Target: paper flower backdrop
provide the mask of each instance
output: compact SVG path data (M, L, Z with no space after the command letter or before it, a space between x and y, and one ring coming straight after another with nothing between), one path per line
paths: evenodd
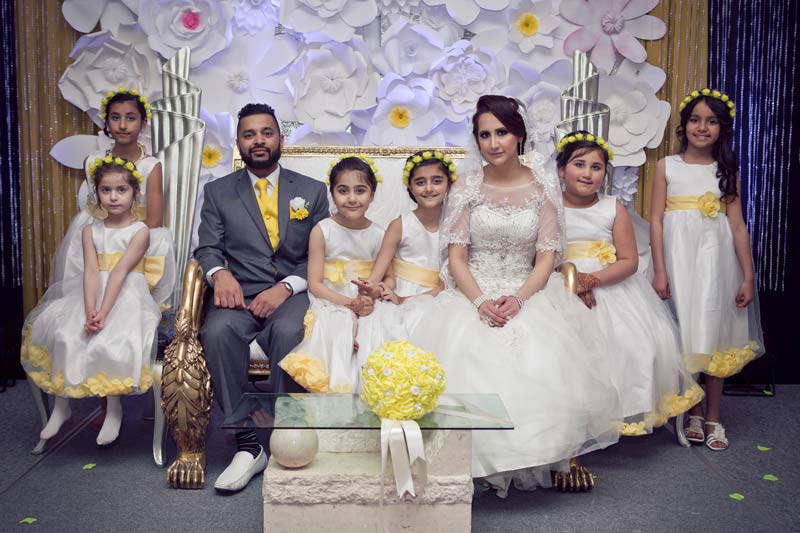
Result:
M100 26L101 31L81 36L71 53L72 61L58 83L63 96L101 124L97 110L101 96L110 88L124 85L137 88L153 100L161 95L160 64L180 47L192 48L191 80L202 88L203 116L209 119L204 175L212 179L228 168L228 147L237 110L247 102L260 101L273 104L280 119L287 122L288 144L464 145L470 134L468 121L479 96L494 92L515 97L524 103L538 151L553 153L553 128L560 115L560 93L571 81L571 51L584 49L603 74L600 97L612 110L610 139L617 166L639 166L645 159L644 150L660 144L670 108L654 96L666 80L663 70L647 63L641 40L658 39L666 32L664 23L649 14L658 0L313 0L63 0L62 9L65 19L83 34ZM73 164L108 141L99 136L72 136L52 152L61 161ZM626 197L633 188L636 172L622 169L617 173Z

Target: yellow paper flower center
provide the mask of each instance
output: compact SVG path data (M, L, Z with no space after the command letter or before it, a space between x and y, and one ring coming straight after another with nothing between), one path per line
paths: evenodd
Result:
M211 168L216 166L220 161L222 156L220 151L216 148L212 146L207 145L203 147L202 162L202 166L207 168Z
M537 17L531 13L527 12L522 14L517 23L517 27L520 33L528 37L533 36L538 30L539 26L539 22Z
M393 108L390 113L390 121L393 126L397 128L406 128L409 124L411 119L410 114L407 108L399 106Z

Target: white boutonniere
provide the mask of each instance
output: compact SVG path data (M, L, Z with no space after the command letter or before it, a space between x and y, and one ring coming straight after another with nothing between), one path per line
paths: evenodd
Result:
M298 196L290 200L290 219L299 220L303 220L308 217L309 212L307 208L308 202L303 198Z

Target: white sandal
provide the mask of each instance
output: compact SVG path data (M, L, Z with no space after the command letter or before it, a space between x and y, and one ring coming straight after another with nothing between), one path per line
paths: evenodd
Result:
M696 415L688 415L689 422L684 432L686 440L692 443L699 444L703 444L705 441L704 423L705 421L704 417ZM693 437L689 435L692 434L700 435L700 437Z
M724 426L720 423L716 422L706 422L706 425L713 427L713 431L708 434L705 441L706 446L713 451L723 451L728 449L729 443L728 439L726 438ZM711 445L717 443L724 445L720 447L715 447Z

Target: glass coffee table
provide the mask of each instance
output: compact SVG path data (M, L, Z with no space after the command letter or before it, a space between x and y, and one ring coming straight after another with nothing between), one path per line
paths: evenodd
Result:
M265 393L246 393L229 416L225 418L222 427L228 429L250 429L259 428L292 429L380 430L382 420L355 394ZM416 421L422 430L512 430L514 426L498 394L441 394L437 408Z
M513 430L513 425L498 394L442 394L437 409L417 420L424 445L425 465L416 464L412 469L413 498L398 496L395 484L393 466L382 467L381 446L381 420L354 394L295 394L247 393L224 423L223 428L235 429L272 428L270 443L272 454L263 479L264 529L271 532L323 531L373 532L377 530L398 531L471 531L471 500L474 490L471 471L472 459L472 431ZM296 468L284 467L276 459L279 447L291 454L309 447L310 438L315 454L307 466ZM390 463L394 456L394 449L389 458Z

